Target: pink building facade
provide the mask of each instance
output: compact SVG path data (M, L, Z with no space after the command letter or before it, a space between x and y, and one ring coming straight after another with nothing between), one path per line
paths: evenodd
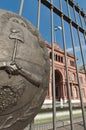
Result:
M56 100L59 101L61 100L59 99L63 99L64 102L67 102L68 100L67 92L66 73L65 65L64 52L59 46L57 43L54 43L54 58L55 74L55 88ZM74 56L68 53L67 52L67 57L68 73L69 81L71 93L71 98L72 102L77 103L75 102L80 102L80 99L78 86L77 77L75 63ZM50 78L49 87L46 98L45 100L52 101L52 54L51 45L47 43L46 43L48 50L48 51L50 58ZM86 102L86 81L85 77L86 79L84 72L79 70L79 76L81 89L83 97L83 101Z

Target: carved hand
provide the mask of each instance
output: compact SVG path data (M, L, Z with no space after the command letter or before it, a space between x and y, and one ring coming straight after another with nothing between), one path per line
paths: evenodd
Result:
M42 81L42 78L37 76L37 75L34 74L28 71L27 71L21 67L18 66L15 62L11 61L9 62L2 62L0 63L0 67L4 69L9 75L21 75L22 76L27 80L38 87L39 87Z
M15 75L19 74L18 70L22 69L19 67L18 66L15 62L6 62L5 68L6 72L8 72L10 74Z

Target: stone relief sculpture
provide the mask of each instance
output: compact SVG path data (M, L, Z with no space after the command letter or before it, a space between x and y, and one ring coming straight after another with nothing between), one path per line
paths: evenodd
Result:
M46 47L45 48L45 43L39 34L36 28L33 26L28 22L18 15L8 11L0 10L0 130L23 130L33 119L38 112L43 102L46 95L47 90L49 82L49 59Z

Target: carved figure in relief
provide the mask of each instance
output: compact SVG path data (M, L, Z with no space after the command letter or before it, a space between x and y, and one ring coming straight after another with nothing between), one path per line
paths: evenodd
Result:
M38 77L34 74L30 73L30 72L25 70L24 68L20 67L16 64L15 59L17 51L17 47L18 43L21 43L19 44L24 43L24 35L22 30L18 28L12 28L11 31L11 35L10 33L9 38L14 40L14 48L12 57L12 61L8 63L4 64L7 66L4 66L8 68L6 69L10 72L9 73L14 75L19 74L25 77L28 81L32 83L38 87L39 87L42 81L42 78ZM18 18L16 19L17 18L12 18L12 21L22 25L25 27L26 27L23 21L19 20Z

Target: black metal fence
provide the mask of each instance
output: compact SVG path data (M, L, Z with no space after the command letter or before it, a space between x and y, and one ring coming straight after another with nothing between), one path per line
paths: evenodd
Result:
M85 114L84 106L83 101L81 89L81 85L79 80L78 67L76 59L77 59L75 46L74 35L73 29L75 29L77 34L78 41L80 49L81 57L84 70L85 75L86 74L85 61L85 56L83 50L82 44L82 40L80 36L80 34L82 34L84 41L85 46L86 44L86 33L85 29L86 23L86 16L83 10L80 9L79 5L76 5L73 0L58 0L59 4L58 8L54 3L56 1L50 0L38 0L38 22L37 27L39 31L40 29L40 18L41 4L42 4L47 7L50 11L51 30L51 34L52 52L52 78L53 96L53 130L56 130L56 116L55 95L55 78L54 61L54 29L55 26L54 21L54 15L59 16L60 22L61 20L62 34L63 46L65 57L65 63L67 86L68 96L69 102L70 120L70 124L71 130L73 130L75 129L73 123L74 125L73 118L73 113L71 99L71 93L70 89L69 76L67 60L67 46L66 37L65 22L68 24L70 32L71 42L74 56L75 60L76 72L77 76L78 84L80 99L82 114L83 120L84 130L86 129ZM65 11L65 10L67 10L66 14ZM65 9L64 11L64 7L65 5ZM72 9L72 13L71 15L71 11ZM74 18L71 17L74 16ZM78 20L77 18L78 16Z

